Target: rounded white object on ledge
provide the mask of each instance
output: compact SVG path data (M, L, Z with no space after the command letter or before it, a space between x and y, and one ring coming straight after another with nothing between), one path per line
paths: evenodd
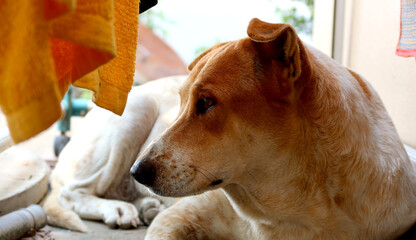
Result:
M0 153L0 216L18 209L26 207L32 204L39 203L47 192L48 186L48 180L47 175L48 171L48 167L45 161L34 154L18 147L13 146Z

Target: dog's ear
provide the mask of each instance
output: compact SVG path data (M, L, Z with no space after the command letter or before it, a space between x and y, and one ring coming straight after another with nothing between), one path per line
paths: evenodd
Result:
M302 70L300 48L301 43L293 27L288 24L273 24L264 22L256 18L255 18L250 21L247 31L247 33L250 39L255 42L260 43L263 53L262 55L275 60L280 61L289 69L287 78L295 80L301 75Z

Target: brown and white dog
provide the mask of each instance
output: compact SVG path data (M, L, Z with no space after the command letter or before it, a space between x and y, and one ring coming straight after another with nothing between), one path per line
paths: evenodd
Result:
M169 199L156 199L148 195L148 190L133 180L128 172L141 151L156 137L165 130L176 116L179 109L179 87L187 77L180 76L161 79L133 88L129 95L126 108L121 117L101 108L97 107L90 111L81 124L80 128L75 132L70 141L61 153L56 167L51 174L50 179L52 189L44 204L44 208L47 214L49 224L69 229L85 232L87 228L79 218L101 220L110 226L124 228L137 227L140 223L149 224L157 213L173 202Z
M130 171L137 180L162 196L181 197L205 193L201 195L184 198L157 216L148 231L147 239L318 239L322 240L345 239L396 239L416 222L416 180L415 169L408 157L393 124L376 92L362 77L338 64L317 50L302 43L291 25L266 23L254 18L248 26L248 38L216 45L199 56L190 66L191 74L180 90L181 101L179 115L173 123L141 156Z

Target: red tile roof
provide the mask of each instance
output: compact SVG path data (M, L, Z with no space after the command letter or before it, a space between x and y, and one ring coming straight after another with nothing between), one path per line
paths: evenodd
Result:
M148 28L140 23L138 38L138 45L135 68L138 73L139 83L141 83L163 77L175 75L180 75L188 73L187 67L183 61L168 44L156 35Z

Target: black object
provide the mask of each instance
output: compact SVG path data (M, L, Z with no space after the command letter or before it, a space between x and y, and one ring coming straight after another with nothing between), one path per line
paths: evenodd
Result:
M142 160L138 165L134 165L131 169L130 172L133 177L140 183L149 187L153 185L155 178L156 170L154 166L150 161L146 160Z
M139 12L140 14L155 6L158 2L158 0L141 0L139 6Z
M54 139L54 143L53 144L55 156L57 156L58 157L62 150L66 145L69 142L70 138L62 133L62 135L58 136L57 135Z

